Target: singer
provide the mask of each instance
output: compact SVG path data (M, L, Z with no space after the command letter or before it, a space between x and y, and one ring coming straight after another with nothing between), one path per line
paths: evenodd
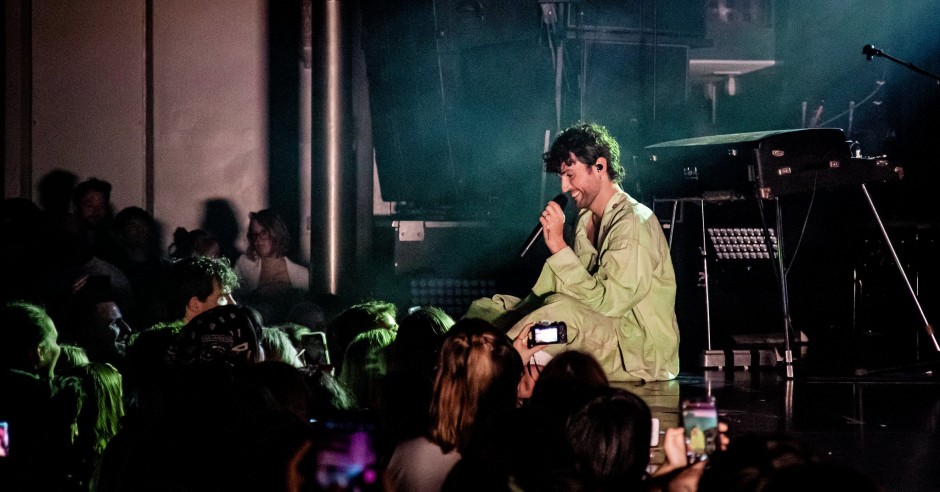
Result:
M620 147L603 125L585 124L571 127L560 133L543 157L546 171L560 175L562 192L569 193L579 210L574 244L566 244L563 233L565 217L562 207L554 201L548 203L541 215L542 237L552 255L546 261L530 295L524 300L505 295L475 300L465 317L481 317L499 326L508 327L508 334L515 339L531 324L543 320L567 322L568 345L549 345L536 356L537 363L543 364L553 355L569 349L590 353L598 360L611 381L670 380L678 376L678 327L675 315L676 282L668 244L657 219L650 209L633 199L618 186L625 172L619 161Z

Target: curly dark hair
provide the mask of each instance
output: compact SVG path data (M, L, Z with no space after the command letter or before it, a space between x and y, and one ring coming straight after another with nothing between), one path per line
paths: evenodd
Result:
M619 183L625 175L624 169L620 163L620 148L618 143L610 134L606 127L595 123L575 125L564 130L557 135L549 151L543 154L543 159L545 163L545 171L551 173L559 173L562 165L568 161L571 153L588 166L593 166L599 158L604 157L607 161L606 170L612 182Z
M238 278L228 260L224 258L196 257L189 257L177 261L170 266L167 296L168 308L173 316L184 316L187 302L194 296L203 301L213 292L213 281L218 282L222 292L230 292L239 286Z

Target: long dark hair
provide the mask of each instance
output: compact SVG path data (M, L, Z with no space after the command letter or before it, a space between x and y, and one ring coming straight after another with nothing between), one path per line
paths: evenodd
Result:
M649 446L651 431L651 412L646 403L636 395L620 388L605 388L599 391L599 395L584 405L581 410L569 418L566 431L567 437L575 457L576 468L592 490L633 490L639 486L649 462Z

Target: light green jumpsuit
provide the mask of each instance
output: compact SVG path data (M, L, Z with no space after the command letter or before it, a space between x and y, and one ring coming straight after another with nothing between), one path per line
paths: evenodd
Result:
M525 325L543 320L567 322L568 330L568 345L549 345L545 350L554 355L566 350L577 350L595 355L611 381L668 380L676 378L679 369L678 350L679 335L675 312L676 281L668 245L659 223L651 210L620 190L607 203L598 231L599 250L588 240L586 228L592 212L580 210L573 248L566 247L548 258L530 295L523 301L511 296L500 295L475 301L466 316L486 319L499 326L516 321L506 333L515 338Z

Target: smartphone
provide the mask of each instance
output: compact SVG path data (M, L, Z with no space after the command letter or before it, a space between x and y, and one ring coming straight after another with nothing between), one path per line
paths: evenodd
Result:
M9 447L10 443L9 438L9 425L7 421L0 421L0 458L9 456Z
M706 460L710 454L714 452L717 446L718 422L717 408L713 395L683 401L681 411L690 464Z
M303 349L303 356L305 365L328 369L331 365L325 332L313 332L301 336L301 342Z
M567 343L567 327L565 323L560 321L550 322L552 321L543 321L532 326L529 335L527 343L529 348L538 345L559 344L563 344Z
M315 482L324 490L355 490L362 491L381 490L382 485L376 447L376 424L368 419L352 417L337 418L310 422L314 432L314 446L316 463L311 471Z

